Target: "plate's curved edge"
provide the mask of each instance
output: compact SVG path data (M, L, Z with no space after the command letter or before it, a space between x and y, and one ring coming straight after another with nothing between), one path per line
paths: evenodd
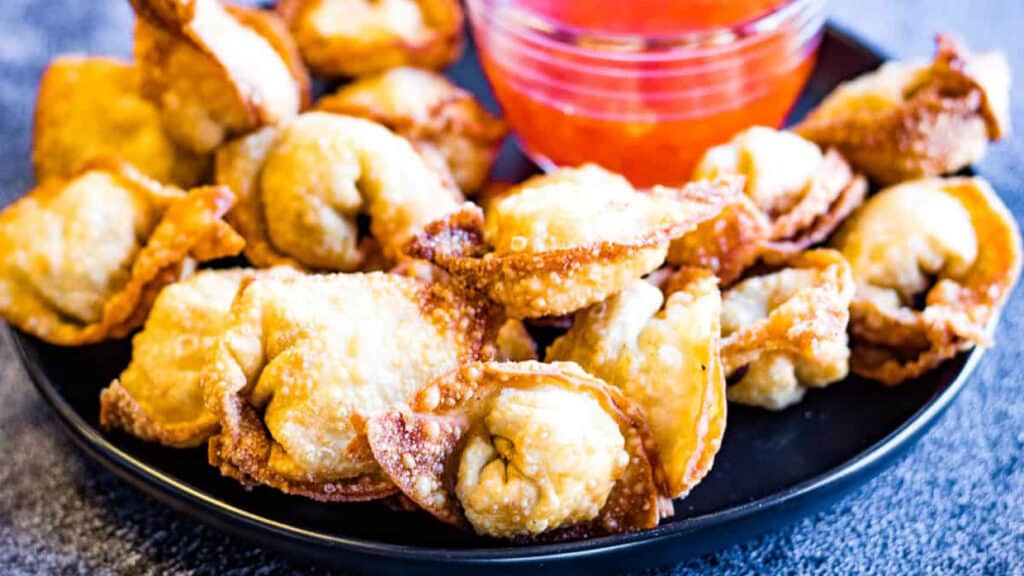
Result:
M873 42L854 32L849 28L841 24L830 18L826 21L825 28L828 33L837 40L842 42L853 49L870 53L882 61L888 60L892 58L890 53Z
M956 377L894 431L840 466L769 497L719 512L692 517L684 521L642 532L604 537L583 541L509 548L485 548L468 550L413 547L338 537L306 530L251 513L212 497L155 469L121 450L90 425L66 402L36 363L30 359L24 345L26 336L8 326L12 342L35 387L57 413L63 426L78 446L121 478L173 508L198 516L203 520L233 533L271 543L265 536L258 536L253 531L265 531L309 545L338 546L352 552L405 560L423 560L442 555L449 561L477 563L528 562L551 560L554 555L562 559L595 554L605 554L694 532L756 514L764 514L829 486L848 482L890 459L903 449L908 448L937 421L963 388L986 350L979 346L971 351Z
M980 347L970 351L957 376L895 430L841 465L771 496L718 512L698 516L643 532L603 537L584 541L506 548L486 548L467 550L416 547L345 538L307 530L254 514L207 495L193 487L155 469L118 448L87 422L67 403L25 349L26 336L7 325L13 344L35 387L57 413L63 427L78 446L120 478L172 508L194 516L227 532L283 549L297 544L308 550L329 546L334 551L400 561L424 561L441 559L452 564L488 564L537 563L607 555L726 525L744 518L761 517L825 490L845 491L868 472L887 463L914 444L941 416L963 388L985 351ZM869 53L882 60L888 55L872 43L830 20L827 25L827 33L851 49Z

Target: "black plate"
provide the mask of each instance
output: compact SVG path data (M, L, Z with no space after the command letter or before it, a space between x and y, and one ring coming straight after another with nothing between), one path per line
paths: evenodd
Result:
M928 429L958 393L981 354L980 350L953 360L919 381L891 389L853 377L822 391L811 391L803 403L777 414L731 405L727 431L713 470L688 498L676 504L677 514L651 531L552 545L505 547L445 527L424 514L392 511L379 504L322 504L260 488L248 492L207 465L205 449L181 451L144 443L121 433L105 433L98 430L98 393L126 364L131 350L127 340L80 348L59 348L15 332L14 340L37 388L59 415L72 437L85 451L122 478L165 503L220 528L299 556L370 573L399 568L408 573L446 573L455 568L516 568L522 571L592 572L623 568L651 568L744 539L828 504L848 488L878 472ZM841 81L879 65L881 53L831 26L824 37L818 66L794 114L799 115ZM454 78L494 104L471 51L451 72ZM499 176L514 179L536 169L510 145L503 153Z

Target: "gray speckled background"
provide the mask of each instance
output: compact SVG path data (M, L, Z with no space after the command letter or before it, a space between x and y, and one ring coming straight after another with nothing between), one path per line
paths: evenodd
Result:
M819 573L1024 574L1024 397L1020 367L1024 365L1024 299L1015 296L1005 314L998 335L1001 345L983 359L971 382L939 424L902 461L826 511L760 538L675 567L673 574ZM0 574L314 574L322 570L294 565L275 553L226 536L175 513L122 483L70 445L55 417L34 390L14 354L5 331L0 334ZM130 47L131 18L127 0L3 0L0 22L0 137L5 151L0 167L0 198L6 203L30 187L29 136L36 83L46 61L58 52L127 53ZM830 9L836 20L898 56L924 56L931 52L931 37L936 31L956 30L977 47L1006 49L1012 64L1024 78L1024 3L1020 0L832 0ZM1024 138L1014 138L996 148L981 169L1019 217L1024 211ZM1024 86L1017 80L1013 116L1018 127L1024 128Z

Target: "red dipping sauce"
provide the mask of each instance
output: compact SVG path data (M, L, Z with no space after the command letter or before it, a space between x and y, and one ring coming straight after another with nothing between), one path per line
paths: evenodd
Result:
M779 126L794 103L812 69L823 23L823 0L641 0L602 2L595 0L467 0L482 64L510 126L515 130L528 154L544 167L594 162L626 176L637 186L685 183L703 152L751 125Z

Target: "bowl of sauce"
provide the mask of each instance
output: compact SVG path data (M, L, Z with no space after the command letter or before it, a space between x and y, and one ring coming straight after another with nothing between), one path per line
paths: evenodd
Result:
M506 119L528 155L544 168L594 162L628 177L637 186L685 183L704 151L752 125L780 126L795 102L813 68L823 26L825 0L632 0L628 2L599 2L592 0L467 0L467 4L482 65Z

